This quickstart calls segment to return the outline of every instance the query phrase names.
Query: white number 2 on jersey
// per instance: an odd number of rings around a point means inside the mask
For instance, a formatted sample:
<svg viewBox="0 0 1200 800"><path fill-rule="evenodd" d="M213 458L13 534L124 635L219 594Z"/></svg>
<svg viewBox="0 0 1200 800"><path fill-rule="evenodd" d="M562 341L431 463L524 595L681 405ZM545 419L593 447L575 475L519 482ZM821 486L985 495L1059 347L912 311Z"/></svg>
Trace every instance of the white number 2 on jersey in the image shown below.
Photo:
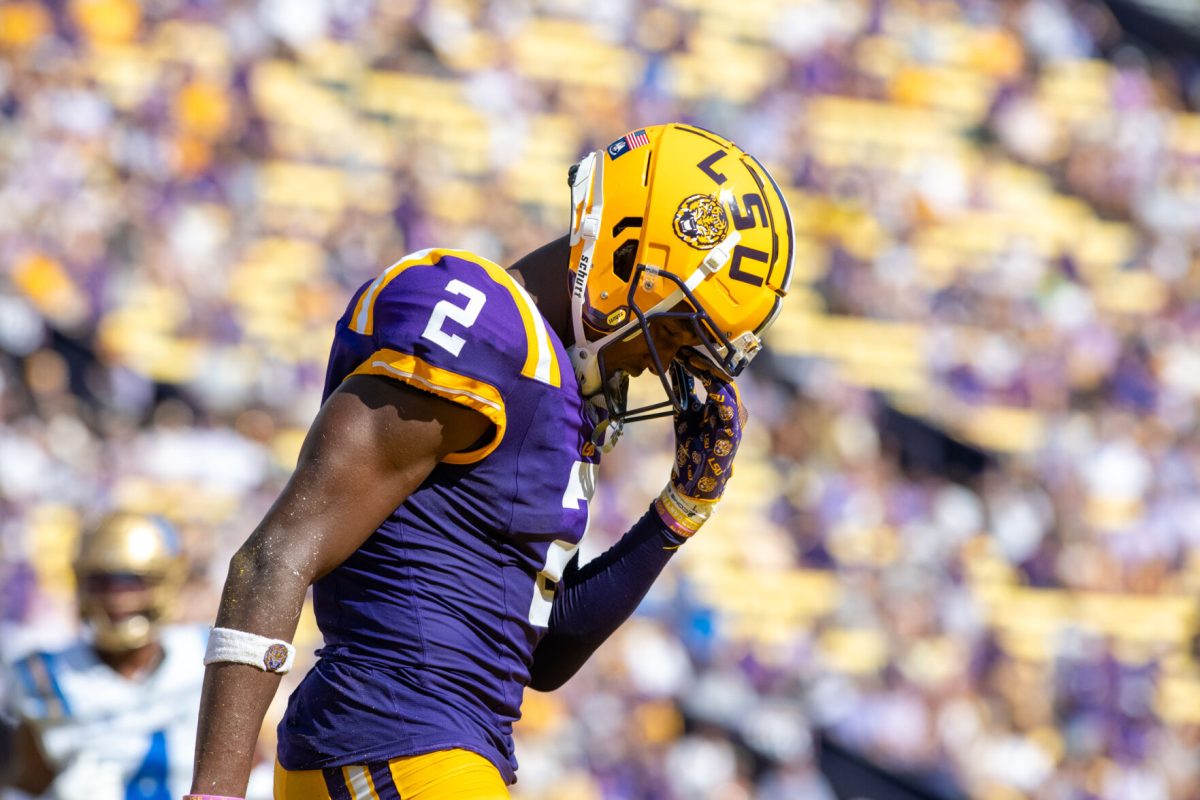
<svg viewBox="0 0 1200 800"><path fill-rule="evenodd" d="M448 318L464 328L469 328L475 323L486 300L485 295L476 288L457 279L449 281L445 288L447 292L468 298L466 306L462 307L449 300L442 300L435 305L433 312L423 332L422 337L440 346L457 357L465 343L465 338L445 331L441 328Z"/></svg>
<svg viewBox="0 0 1200 800"><path fill-rule="evenodd" d="M549 547L544 568L537 575L528 619L535 626L548 627L557 582L562 578L562 573L577 549L578 544L556 539ZM587 504L594 495L596 464L576 461L573 466L562 501L563 508L582 509L587 514ZM585 519L584 535L586 535L587 523Z"/></svg>

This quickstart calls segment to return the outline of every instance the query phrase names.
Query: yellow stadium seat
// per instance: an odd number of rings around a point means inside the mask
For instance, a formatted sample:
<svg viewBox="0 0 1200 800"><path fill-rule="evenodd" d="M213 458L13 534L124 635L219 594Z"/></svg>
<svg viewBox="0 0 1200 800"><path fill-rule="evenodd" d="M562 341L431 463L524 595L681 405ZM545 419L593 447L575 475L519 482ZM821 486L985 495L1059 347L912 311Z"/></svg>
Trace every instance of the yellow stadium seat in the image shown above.
<svg viewBox="0 0 1200 800"><path fill-rule="evenodd" d="M36 542L36 547L32 547L28 555L37 577L39 587L61 600L69 598L76 588L72 564L83 522L77 510L68 506L48 503L43 503L33 508L27 519L29 543Z"/></svg>
<svg viewBox="0 0 1200 800"><path fill-rule="evenodd" d="M304 67L305 72L315 80L327 83L350 85L355 83L367 72L363 49L350 42L320 39L307 44L297 54L299 61Z"/></svg>
<svg viewBox="0 0 1200 800"><path fill-rule="evenodd" d="M762 48L746 46L731 40L722 35L708 35L699 37L692 42L688 52L673 56L669 59L668 86L672 93L684 99L718 98L735 103L749 103L761 94L767 87L780 80L783 63L776 55ZM714 64L721 64L721 69L714 69Z"/></svg>
<svg viewBox="0 0 1200 800"><path fill-rule="evenodd" d="M23 49L34 45L52 30L53 23L49 13L42 4L35 2L16 1L0 6L0 48Z"/></svg>
<svg viewBox="0 0 1200 800"><path fill-rule="evenodd" d="M1170 120L1169 146L1173 152L1192 157L1200 157L1200 113L1193 113L1189 114L1177 113Z"/></svg>
<svg viewBox="0 0 1200 800"><path fill-rule="evenodd" d="M187 64L195 68L205 77L215 80L228 80L232 66L230 41L227 32L211 24L176 19L162 23L155 28L153 37L147 44L148 49L156 59L162 62Z"/></svg>
<svg viewBox="0 0 1200 800"><path fill-rule="evenodd" d="M68 7L71 18L79 29L90 42L101 44L112 43L124 43L131 40L137 35L141 22L141 10L136 0L71 0Z"/></svg>
<svg viewBox="0 0 1200 800"><path fill-rule="evenodd" d="M1101 276L1097 276L1092 286L1093 294L1100 309L1111 313L1147 316L1152 316L1161 310L1169 300L1169 289L1158 276L1150 272L1139 270L1137 271L1117 271Z"/></svg>
<svg viewBox="0 0 1200 800"><path fill-rule="evenodd" d="M963 439L980 447L1002 453L1032 452L1041 446L1045 440L1046 420L1040 412L1030 409L988 405L972 407L958 424L953 425L953 431Z"/></svg>
<svg viewBox="0 0 1200 800"><path fill-rule="evenodd" d="M818 648L819 658L823 665L834 671L854 675L865 675L878 672L889 662L889 648L885 637L879 630L869 629L833 628L820 635Z"/></svg>
<svg viewBox="0 0 1200 800"><path fill-rule="evenodd" d="M587 23L564 19L534 18L525 23L512 42L512 53L516 72L532 79L556 83L624 91L632 87L642 69L642 58L617 44L600 40Z"/></svg>
<svg viewBox="0 0 1200 800"><path fill-rule="evenodd" d="M328 214L339 214L346 205L344 173L338 168L292 162L274 161L264 163L259 169L259 190L262 201L268 205L297 207L315 210Z"/></svg>
<svg viewBox="0 0 1200 800"><path fill-rule="evenodd" d="M803 315L794 313L782 316L767 335L768 345L783 353L825 358L859 364L903 365L914 370L924 370L924 356L925 330L917 324L830 315Z"/></svg>
<svg viewBox="0 0 1200 800"><path fill-rule="evenodd" d="M87 299L71 275L58 260L39 250L17 256L11 266L11 282L46 318L66 327L71 328L81 323L88 311Z"/></svg>
<svg viewBox="0 0 1200 800"><path fill-rule="evenodd" d="M110 45L92 50L88 55L88 72L94 77L106 96L118 109L129 110L144 102L156 88L160 73L158 64L153 55L144 47L135 44L125 45Z"/></svg>
<svg viewBox="0 0 1200 800"><path fill-rule="evenodd" d="M1193 676L1185 677L1165 676L1159 679L1155 707L1155 711L1159 718L1171 725L1200 725L1200 680Z"/></svg>
<svg viewBox="0 0 1200 800"><path fill-rule="evenodd" d="M988 110L996 87L995 79L970 70L947 66L911 65L901 69L892 76L889 89L891 98L900 104L928 108L948 112L959 119L960 124L981 123Z"/></svg>
<svg viewBox="0 0 1200 800"><path fill-rule="evenodd" d="M201 79L190 82L181 87L175 99L175 116L182 129L204 139L214 139L220 137L225 131L230 119L231 109L229 97L223 87L212 81Z"/></svg>
<svg viewBox="0 0 1200 800"><path fill-rule="evenodd" d="M1043 102L1043 108L1067 123L1086 123L1094 128L1097 123L1110 117L1112 113L1111 86L1112 78L1112 66L1103 60L1070 60L1049 63L1041 72L1038 83L1038 95Z"/></svg>

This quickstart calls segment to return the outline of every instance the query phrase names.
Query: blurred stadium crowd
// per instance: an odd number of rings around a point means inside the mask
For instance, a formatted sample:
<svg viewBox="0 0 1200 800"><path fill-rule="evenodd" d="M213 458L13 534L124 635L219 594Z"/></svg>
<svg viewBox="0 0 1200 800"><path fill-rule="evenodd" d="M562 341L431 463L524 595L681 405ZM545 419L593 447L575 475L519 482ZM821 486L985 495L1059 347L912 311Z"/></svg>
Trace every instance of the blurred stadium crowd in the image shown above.
<svg viewBox="0 0 1200 800"><path fill-rule="evenodd" d="M6 659L74 632L70 555L81 525L113 505L163 513L181 526L193 564L187 606L193 620L210 620L228 557L276 496L316 407L333 323L353 288L408 251L441 243L506 262L566 230L566 166L636 126L682 118L728 135L771 167L791 200L798 237L797 285L746 390L753 421L728 501L634 618L563 692L529 697L520 731L518 798L821 798L810 731L816 727L883 763L988 800L1183 800L1200 796L1200 670L1196 658L1200 520L1200 113L1200 76L1126 43L1103 4L1060 0L671 0L590 4L584 0L305 0L7 0L0 8L0 646ZM636 428L604 463L588 548L598 553L639 515L668 472L669 430Z"/></svg>

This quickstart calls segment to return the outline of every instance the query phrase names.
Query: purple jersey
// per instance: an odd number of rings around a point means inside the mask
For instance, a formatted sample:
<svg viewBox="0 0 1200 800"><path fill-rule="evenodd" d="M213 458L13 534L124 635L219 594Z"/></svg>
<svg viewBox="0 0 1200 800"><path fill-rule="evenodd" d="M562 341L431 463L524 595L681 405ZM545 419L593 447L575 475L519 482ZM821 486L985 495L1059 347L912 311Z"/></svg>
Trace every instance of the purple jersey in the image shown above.
<svg viewBox="0 0 1200 800"><path fill-rule="evenodd" d="M598 454L590 443L592 428L565 350L523 288L499 266L465 252L439 249L408 255L357 292L337 327L324 391L327 398L348 375L385 375L478 411L494 424L489 434L470 451L449 455L353 555L314 585L314 611L325 641L319 661L292 695L279 731L279 760L286 769L296 770L362 763L459 747L485 755L511 783L516 769L511 733L528 679L533 649L546 629L555 583L585 532Z"/></svg>

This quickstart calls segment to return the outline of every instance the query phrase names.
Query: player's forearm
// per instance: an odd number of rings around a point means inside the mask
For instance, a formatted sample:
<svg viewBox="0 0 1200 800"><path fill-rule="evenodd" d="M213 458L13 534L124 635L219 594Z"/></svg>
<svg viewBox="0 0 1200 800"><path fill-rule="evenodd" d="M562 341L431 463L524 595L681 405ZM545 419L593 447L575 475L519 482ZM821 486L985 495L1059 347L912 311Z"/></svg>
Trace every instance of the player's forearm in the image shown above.
<svg viewBox="0 0 1200 800"><path fill-rule="evenodd" d="M15 742L16 724L0 713L0 786L10 785L14 775L16 763Z"/></svg>
<svg viewBox="0 0 1200 800"><path fill-rule="evenodd" d="M0 787L11 787L34 796L41 795L48 789L54 778L54 773L48 765L31 726L27 723L20 723L0 717L0 758Z"/></svg>
<svg viewBox="0 0 1200 800"><path fill-rule="evenodd" d="M218 663L207 667L203 689L197 735L196 759L192 790L196 793L241 797L245 793L258 736L267 709L279 685L280 676L241 663ZM254 536L232 559L217 619L217 627L249 632L273 639L292 641L310 578L285 562L272 558L255 548Z"/></svg>
<svg viewBox="0 0 1200 800"><path fill-rule="evenodd" d="M668 531L652 509L645 515L609 550L578 570L569 569L556 591L548 632L536 648L531 673L531 687L545 692L557 688L572 676L601 644L632 614L681 542Z"/></svg>

